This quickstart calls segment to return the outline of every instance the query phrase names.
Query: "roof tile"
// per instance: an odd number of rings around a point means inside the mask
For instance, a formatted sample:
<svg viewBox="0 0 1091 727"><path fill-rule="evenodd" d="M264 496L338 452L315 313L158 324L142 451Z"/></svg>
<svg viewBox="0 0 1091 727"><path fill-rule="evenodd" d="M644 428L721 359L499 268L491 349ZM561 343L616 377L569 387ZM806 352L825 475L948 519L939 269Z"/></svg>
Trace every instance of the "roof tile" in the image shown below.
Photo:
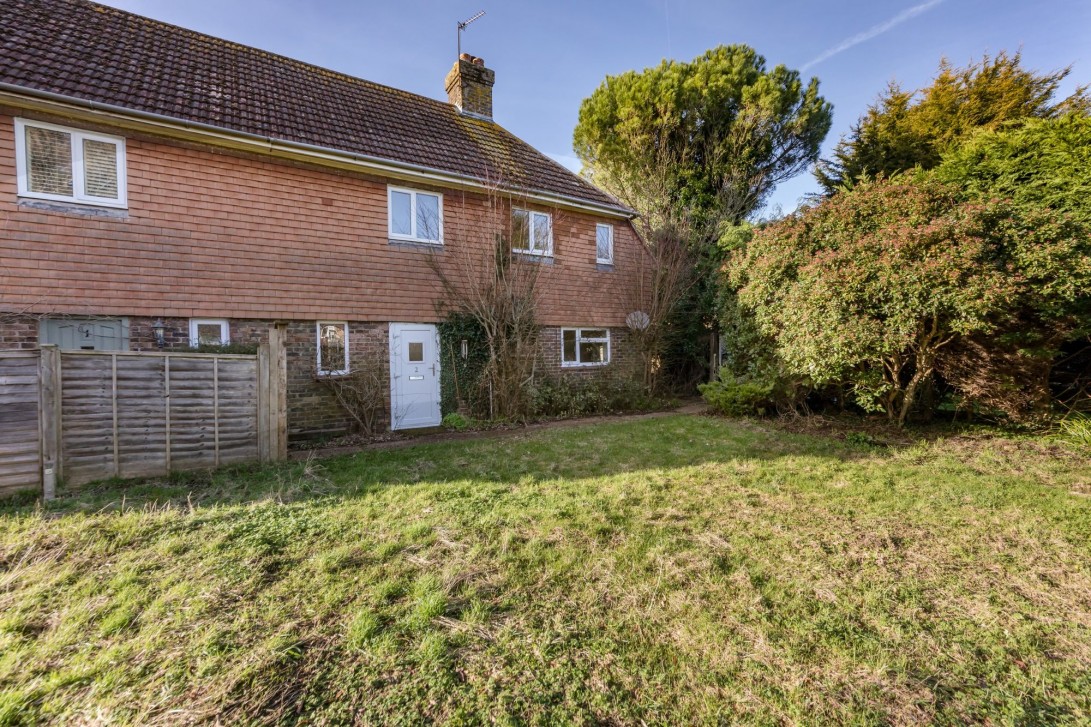
<svg viewBox="0 0 1091 727"><path fill-rule="evenodd" d="M492 122L463 115L452 105L84 0L0 0L0 82L289 142L312 145L424 167L461 176L503 182L507 187L569 197L602 206L622 208L619 202Z"/></svg>

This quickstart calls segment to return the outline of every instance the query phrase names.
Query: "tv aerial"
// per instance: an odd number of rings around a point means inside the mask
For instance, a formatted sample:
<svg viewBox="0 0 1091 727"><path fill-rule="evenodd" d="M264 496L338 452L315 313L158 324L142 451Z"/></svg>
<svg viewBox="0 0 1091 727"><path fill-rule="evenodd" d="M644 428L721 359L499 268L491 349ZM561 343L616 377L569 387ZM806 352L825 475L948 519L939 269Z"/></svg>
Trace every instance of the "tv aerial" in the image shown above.
<svg viewBox="0 0 1091 727"><path fill-rule="evenodd" d="M458 57L461 58L461 34L468 26L486 14L484 10L478 12L466 20L457 23L457 43Z"/></svg>

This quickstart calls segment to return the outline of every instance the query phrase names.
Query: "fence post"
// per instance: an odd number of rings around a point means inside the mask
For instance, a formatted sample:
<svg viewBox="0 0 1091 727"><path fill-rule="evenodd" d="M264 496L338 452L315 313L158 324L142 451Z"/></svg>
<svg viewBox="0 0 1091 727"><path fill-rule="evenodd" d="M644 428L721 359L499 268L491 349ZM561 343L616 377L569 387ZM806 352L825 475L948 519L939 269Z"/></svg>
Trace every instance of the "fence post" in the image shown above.
<svg viewBox="0 0 1091 727"><path fill-rule="evenodd" d="M277 461L287 461L287 387L286 336L286 323L276 323L270 330L270 363L272 368L270 373L271 395L270 402L271 426L273 434L272 460Z"/></svg>
<svg viewBox="0 0 1091 727"><path fill-rule="evenodd" d="M284 323L278 323L274 326L277 333L276 344L271 353L276 354L276 420L277 442L276 459L282 462L288 459L288 347L286 346L288 334L288 326Z"/></svg>
<svg viewBox="0 0 1091 727"><path fill-rule="evenodd" d="M60 443L61 429L61 387L60 354L56 344L41 344L40 349L40 402L39 406L41 442L43 497L52 500L55 496L55 483L62 475L61 447Z"/></svg>
<svg viewBox="0 0 1091 727"><path fill-rule="evenodd" d="M257 418L258 452L260 461L266 462L271 460L270 421L269 411L270 407L269 389L270 373L270 345L266 343L261 343L258 348L257 365Z"/></svg>
<svg viewBox="0 0 1091 727"><path fill-rule="evenodd" d="M262 461L282 461L287 459L287 416L286 397L287 381L285 340L286 334L286 324L279 323L269 328L269 342L259 345L258 356L258 414L259 456Z"/></svg>

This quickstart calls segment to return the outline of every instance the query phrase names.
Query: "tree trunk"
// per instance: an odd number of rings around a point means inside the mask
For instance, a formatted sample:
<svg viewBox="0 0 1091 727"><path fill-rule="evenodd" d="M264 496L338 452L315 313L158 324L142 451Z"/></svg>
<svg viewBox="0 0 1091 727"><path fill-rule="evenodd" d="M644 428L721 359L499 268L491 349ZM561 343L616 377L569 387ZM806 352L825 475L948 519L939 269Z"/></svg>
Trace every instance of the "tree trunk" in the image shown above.
<svg viewBox="0 0 1091 727"><path fill-rule="evenodd" d="M926 354L918 354L917 368L904 393L898 417L898 426L904 428L909 415L917 398L917 394L921 387L931 381L934 368L935 353L930 351Z"/></svg>

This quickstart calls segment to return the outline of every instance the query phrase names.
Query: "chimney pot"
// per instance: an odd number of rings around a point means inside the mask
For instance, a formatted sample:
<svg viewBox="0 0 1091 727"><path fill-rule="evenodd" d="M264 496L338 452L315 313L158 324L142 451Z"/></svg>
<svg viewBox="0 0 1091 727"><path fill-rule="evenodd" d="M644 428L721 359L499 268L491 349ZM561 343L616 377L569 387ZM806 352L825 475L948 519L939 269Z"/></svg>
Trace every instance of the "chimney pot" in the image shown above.
<svg viewBox="0 0 1091 727"><path fill-rule="evenodd" d="M445 81L445 87L450 103L458 108L461 113L492 120L492 90L495 79L494 71L485 67L484 60L467 53L462 53L447 75Z"/></svg>

